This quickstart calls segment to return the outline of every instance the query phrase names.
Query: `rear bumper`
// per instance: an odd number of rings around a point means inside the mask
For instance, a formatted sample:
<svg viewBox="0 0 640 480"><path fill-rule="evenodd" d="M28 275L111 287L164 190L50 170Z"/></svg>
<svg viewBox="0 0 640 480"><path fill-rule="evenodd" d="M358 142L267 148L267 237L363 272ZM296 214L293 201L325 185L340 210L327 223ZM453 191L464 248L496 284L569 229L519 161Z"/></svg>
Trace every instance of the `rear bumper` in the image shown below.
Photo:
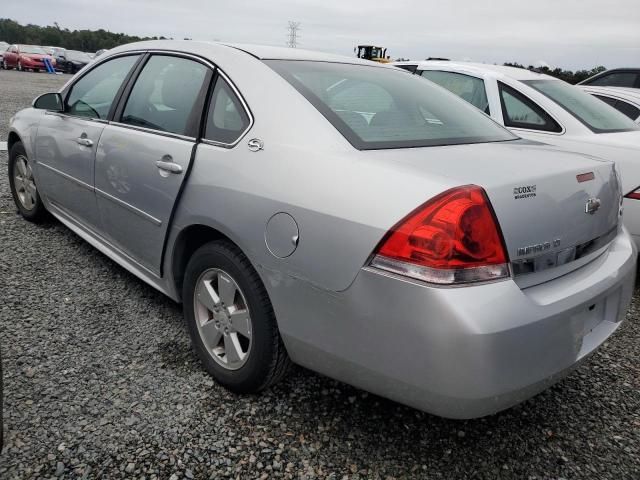
<svg viewBox="0 0 640 480"><path fill-rule="evenodd" d="M560 278L522 290L512 280L459 288L434 288L402 279L368 268L362 270L352 286L344 292L328 295L306 286L300 290L292 308L298 310L295 323L276 309L286 345L294 361L324 374L392 399L441 416L453 418L470 418L484 416L512 406L536 394L560 379L600 345L618 328L625 314L633 293L637 252L626 230L618 235L606 252L589 264Z"/></svg>

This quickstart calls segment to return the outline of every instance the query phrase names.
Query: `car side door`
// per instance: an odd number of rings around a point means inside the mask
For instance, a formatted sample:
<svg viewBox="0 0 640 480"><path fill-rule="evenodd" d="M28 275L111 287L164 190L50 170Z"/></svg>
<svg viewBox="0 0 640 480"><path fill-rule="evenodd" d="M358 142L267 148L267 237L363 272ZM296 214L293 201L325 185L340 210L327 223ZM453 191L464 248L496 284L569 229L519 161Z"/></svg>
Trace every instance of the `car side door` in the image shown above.
<svg viewBox="0 0 640 480"><path fill-rule="evenodd" d="M6 66L11 68L15 68L17 64L17 46L15 45L11 45L7 51L6 53L5 51L4 59Z"/></svg>
<svg viewBox="0 0 640 480"><path fill-rule="evenodd" d="M120 251L153 274L159 275L163 248L173 209L190 166L200 132L203 107L214 73L214 66L197 58L175 53L154 53L147 56L137 76L130 81L111 123L106 127L98 145L95 176L96 199L100 215L102 234Z"/></svg>
<svg viewBox="0 0 640 480"><path fill-rule="evenodd" d="M118 95L128 76L140 58L140 54L133 54L110 59L98 65L77 80L64 92L64 107L62 112L45 111L39 124L35 150L36 162L41 190L53 207L84 226L95 230L99 223L94 190L94 173L96 148Z"/></svg>

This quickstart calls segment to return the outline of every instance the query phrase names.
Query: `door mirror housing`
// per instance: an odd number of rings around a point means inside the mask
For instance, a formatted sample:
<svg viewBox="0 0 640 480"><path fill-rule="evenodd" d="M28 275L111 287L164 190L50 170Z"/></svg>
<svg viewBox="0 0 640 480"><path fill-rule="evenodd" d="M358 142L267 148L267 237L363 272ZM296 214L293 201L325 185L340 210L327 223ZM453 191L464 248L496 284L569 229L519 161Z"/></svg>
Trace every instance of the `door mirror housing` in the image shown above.
<svg viewBox="0 0 640 480"><path fill-rule="evenodd" d="M33 103L33 108L47 110L57 112L63 112L63 105L62 96L58 93L46 93L36 98Z"/></svg>

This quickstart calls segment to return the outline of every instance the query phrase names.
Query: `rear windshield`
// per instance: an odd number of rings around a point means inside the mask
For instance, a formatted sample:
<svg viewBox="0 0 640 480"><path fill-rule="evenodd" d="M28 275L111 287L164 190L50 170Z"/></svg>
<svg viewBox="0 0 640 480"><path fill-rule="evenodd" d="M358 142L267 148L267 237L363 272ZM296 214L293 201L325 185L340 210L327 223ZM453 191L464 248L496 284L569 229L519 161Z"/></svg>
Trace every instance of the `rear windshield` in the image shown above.
<svg viewBox="0 0 640 480"><path fill-rule="evenodd" d="M323 62L268 60L266 63L284 78L313 104L354 147L360 149L373 149L415 147L507 141L517 138L474 107L444 89L421 78L402 70L372 66Z"/></svg>
<svg viewBox="0 0 640 480"><path fill-rule="evenodd" d="M556 80L529 80L523 82L540 92L558 104L575 117L595 133L607 133L638 130L640 129L633 121L612 107L578 88L562 81Z"/></svg>

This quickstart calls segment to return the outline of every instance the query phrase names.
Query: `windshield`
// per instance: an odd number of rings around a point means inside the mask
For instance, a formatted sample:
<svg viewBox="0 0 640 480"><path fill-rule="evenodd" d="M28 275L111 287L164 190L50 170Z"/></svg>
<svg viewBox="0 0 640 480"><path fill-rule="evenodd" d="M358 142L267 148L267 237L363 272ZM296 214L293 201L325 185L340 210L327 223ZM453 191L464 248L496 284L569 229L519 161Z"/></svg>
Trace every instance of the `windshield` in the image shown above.
<svg viewBox="0 0 640 480"><path fill-rule="evenodd" d="M66 58L69 60L73 60L81 62L88 62L91 60L89 56L85 52L75 51L67 51L66 54Z"/></svg>
<svg viewBox="0 0 640 480"><path fill-rule="evenodd" d="M20 53L25 54L35 54L46 55L46 53L44 49L38 46L26 45L22 45L19 47Z"/></svg>
<svg viewBox="0 0 640 480"><path fill-rule="evenodd" d="M326 118L357 149L399 148L506 141L518 138L500 126L474 107L440 87L403 70L360 65L322 62L269 60L265 62L283 77L315 106Z"/></svg>
<svg viewBox="0 0 640 480"><path fill-rule="evenodd" d="M574 86L559 80L529 80L523 82L540 92L558 104L575 117L595 133L606 133L636 130L640 129L634 122L612 107Z"/></svg>

